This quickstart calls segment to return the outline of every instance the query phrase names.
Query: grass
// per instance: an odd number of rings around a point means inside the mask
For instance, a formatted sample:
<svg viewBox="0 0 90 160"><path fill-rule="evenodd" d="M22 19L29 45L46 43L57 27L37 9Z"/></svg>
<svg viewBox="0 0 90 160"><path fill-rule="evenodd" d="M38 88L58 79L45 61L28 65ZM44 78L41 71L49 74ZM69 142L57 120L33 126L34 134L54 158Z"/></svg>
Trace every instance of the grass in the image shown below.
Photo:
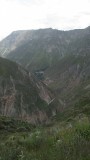
<svg viewBox="0 0 90 160"><path fill-rule="evenodd" d="M31 130L19 132L15 130L15 132L1 132L0 135L0 159L3 160L51 160L89 160L90 158L90 125L89 118L84 116L83 117L74 119L73 124L71 121L67 122L57 122L52 126L46 127L32 128Z"/></svg>
<svg viewBox="0 0 90 160"><path fill-rule="evenodd" d="M31 129L35 126L31 126L33 125L27 123L27 122L19 120L15 120L15 119L3 116L0 116L0 133L4 133L2 132L6 133L11 132L9 133L17 132L21 132L33 130Z"/></svg>

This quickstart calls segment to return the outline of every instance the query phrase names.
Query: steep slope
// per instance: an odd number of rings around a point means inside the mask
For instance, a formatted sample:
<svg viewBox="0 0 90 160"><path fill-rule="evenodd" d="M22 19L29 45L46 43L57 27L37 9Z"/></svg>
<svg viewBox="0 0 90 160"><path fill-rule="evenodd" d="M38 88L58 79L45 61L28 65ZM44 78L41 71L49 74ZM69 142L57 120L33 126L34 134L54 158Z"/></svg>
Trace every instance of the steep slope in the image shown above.
<svg viewBox="0 0 90 160"><path fill-rule="evenodd" d="M89 28L78 30L66 31L62 31L50 29L31 30L25 31L16 31L14 32L2 41L0 43L0 52L1 56L6 57L19 63L26 67L27 69L35 71L38 70L42 70L54 65L54 64L58 63L60 59L64 56L68 54L72 54L79 55L77 54L85 55L90 53L90 27L87 27Z"/></svg>
<svg viewBox="0 0 90 160"><path fill-rule="evenodd" d="M62 31L50 29L42 29L34 31L35 30L29 31L19 31L12 33L8 38L8 42L10 42L9 39L13 40L13 33L16 38L15 37L15 42L10 44L12 47L16 43L18 44L14 50L3 55L8 58L21 64L28 69L28 70L33 72L36 76L37 77L43 81L45 85L49 86L55 93L60 103L64 110L68 108L72 108L70 109L73 110L77 109L79 113L84 112L83 110L86 104L87 110L87 114L90 106L89 100L90 94L90 27L89 27L85 29L84 29L68 31ZM4 50L6 46L4 41L7 41L7 38L1 42L0 45L1 47L3 42L4 46ZM82 105L84 99L85 104L84 106ZM17 39L17 36L15 35L18 35L19 42ZM78 109L74 106L78 106L79 105ZM7 46L10 48L8 45Z"/></svg>
<svg viewBox="0 0 90 160"><path fill-rule="evenodd" d="M79 55L78 56L70 55L66 57L65 57L57 64L51 68L50 68L45 72L45 76L46 78L44 81L44 83L48 85L56 94L58 98L60 103L63 105L65 111L66 110L71 109L71 113L69 113L73 115L76 111L76 114L81 113L90 114L90 55L84 57Z"/></svg>
<svg viewBox="0 0 90 160"><path fill-rule="evenodd" d="M3 56L7 56L12 59L12 60L22 64L30 71L31 70L34 74L29 73L24 69L20 66L12 62L5 59L0 58L0 159L5 160L19 159L28 160L32 159L33 160L57 160L90 160L90 26L86 30L78 30L65 32L61 32L54 30L43 30L35 31L35 35L37 40L35 40L34 33L32 33L32 40L29 39L29 30L27 35L23 30L21 35L19 35L20 32L15 32L14 38L11 34L11 41L15 40L13 44L9 41L9 36L8 38L8 43L6 47L5 43L7 39L1 43L0 50L3 42L3 52L7 47L10 52L12 46L15 46L14 50L10 53L8 52L4 52ZM44 126L40 127L31 125L26 122L23 122L23 120L28 121L34 124L38 124L42 123L46 124L50 122L51 119L52 125ZM59 35L61 37L61 41L58 40ZM15 39L16 33L17 33L18 37L18 42L17 39L17 35ZM12 117L4 117L1 115L8 116ZM39 39L37 35L37 34L39 34ZM59 101L59 106L58 103L57 98Z"/></svg>
<svg viewBox="0 0 90 160"><path fill-rule="evenodd" d="M1 55L5 57L7 56L9 58L18 62L19 63L21 63L26 67L33 70L38 69L45 68L49 65L51 65L51 64L54 59L55 63L58 58L59 58L59 54L62 55L63 53L64 48L61 44L61 51L62 53L60 53L60 43L62 44L66 43L66 39L64 37L64 32L59 31L58 30L46 29L39 29L41 30L31 31L21 31L13 32L11 35L1 42L0 47ZM7 53L10 51L12 51L12 53ZM59 32L60 32L60 36L59 37ZM62 40L63 38L63 42ZM56 56L56 60L55 59ZM56 55L55 54L56 52Z"/></svg>
<svg viewBox="0 0 90 160"><path fill-rule="evenodd" d="M0 115L12 117L19 119L28 121L35 124L38 123L46 123L50 122L50 117L52 117L54 111L56 114L57 107L59 106L55 106L56 102L55 104L54 96L51 92L42 82L38 82L37 80L34 80L33 76L25 70L20 66L15 63L5 59L0 58Z"/></svg>

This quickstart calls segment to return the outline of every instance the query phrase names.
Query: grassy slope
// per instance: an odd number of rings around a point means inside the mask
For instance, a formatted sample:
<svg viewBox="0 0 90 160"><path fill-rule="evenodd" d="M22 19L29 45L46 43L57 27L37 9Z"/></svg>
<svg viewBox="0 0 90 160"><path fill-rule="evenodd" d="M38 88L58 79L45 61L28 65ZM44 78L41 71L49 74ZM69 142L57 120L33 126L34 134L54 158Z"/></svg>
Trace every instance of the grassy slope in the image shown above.
<svg viewBox="0 0 90 160"><path fill-rule="evenodd" d="M80 117L78 117L73 119L73 121L69 121L65 122L66 121L56 123L52 126L46 127L42 127L34 128L25 123L19 122L19 126L18 123L13 120L9 120L9 121L2 118L1 117L0 122L3 122L4 125L8 125L10 128L10 125L14 122L15 127L20 128L18 129L14 129L12 133L12 125L11 128L11 132L10 129L4 130L0 130L0 156L1 160L13 160L11 159L18 160L37 160L63 160L61 159L68 160L89 160L90 158L90 125L89 118L84 116Z"/></svg>

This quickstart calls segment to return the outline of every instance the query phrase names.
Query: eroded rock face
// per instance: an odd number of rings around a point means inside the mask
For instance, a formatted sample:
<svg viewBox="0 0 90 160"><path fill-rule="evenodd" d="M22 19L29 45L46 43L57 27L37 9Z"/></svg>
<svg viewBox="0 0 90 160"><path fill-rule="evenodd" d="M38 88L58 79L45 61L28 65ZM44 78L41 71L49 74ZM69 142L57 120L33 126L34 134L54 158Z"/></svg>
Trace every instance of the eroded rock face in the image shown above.
<svg viewBox="0 0 90 160"><path fill-rule="evenodd" d="M54 97L54 96L43 83L36 80L31 74L26 71L20 66L17 65L17 64L7 60L0 58L0 67L0 115L11 117L28 121L28 122L36 124L39 123L48 123L50 120L50 118L53 114L53 107L51 111L49 104L52 100Z"/></svg>

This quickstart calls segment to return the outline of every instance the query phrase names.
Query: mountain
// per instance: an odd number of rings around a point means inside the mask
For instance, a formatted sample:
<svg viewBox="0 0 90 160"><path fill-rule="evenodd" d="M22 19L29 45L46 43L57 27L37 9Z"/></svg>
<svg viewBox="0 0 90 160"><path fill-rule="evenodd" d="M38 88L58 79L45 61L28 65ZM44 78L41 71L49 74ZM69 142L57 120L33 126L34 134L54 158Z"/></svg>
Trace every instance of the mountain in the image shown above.
<svg viewBox="0 0 90 160"><path fill-rule="evenodd" d="M90 103L89 99L90 95L90 27L86 27L88 28L75 30L67 31L61 31L54 29L49 28L49 29L30 30L24 31L16 31L7 37L2 41L0 43L0 48L1 56L2 56L17 62L18 63L23 65L27 70L31 72L54 92L56 97L58 98L59 102L63 109L64 110L71 109L70 112L75 111L79 113L84 113L86 112L88 114ZM85 104L83 107L82 103ZM86 110L85 108L86 105Z"/></svg>
<svg viewBox="0 0 90 160"><path fill-rule="evenodd" d="M38 80L19 65L18 65L15 63L6 59L0 58L0 114L1 116L12 117L16 119L24 120L34 124L43 123L49 123L50 121L50 117L54 116L52 115L55 114L56 114L57 109L59 109L55 102L56 101L54 95L42 82L38 82Z"/></svg>
<svg viewBox="0 0 90 160"><path fill-rule="evenodd" d="M19 63L26 67L27 69L32 70L39 70L44 69L48 67L52 66L58 62L64 56L68 54L81 55L87 54L87 56L90 52L90 27L87 27L89 28L79 30L65 31L61 31L49 28L49 29L30 30L24 31L16 31L14 32L3 40L3 41L0 42L0 54L2 57L6 57Z"/></svg>
<svg viewBox="0 0 90 160"><path fill-rule="evenodd" d="M9 36L0 42L0 50L1 56L12 60L17 62L14 62L6 59L0 58L0 159L3 160L22 160L20 159L27 160L72 160L90 160L90 27L82 30L62 31L50 29L39 30L35 31L18 31L14 32ZM19 64L15 63L18 62Z"/></svg>

